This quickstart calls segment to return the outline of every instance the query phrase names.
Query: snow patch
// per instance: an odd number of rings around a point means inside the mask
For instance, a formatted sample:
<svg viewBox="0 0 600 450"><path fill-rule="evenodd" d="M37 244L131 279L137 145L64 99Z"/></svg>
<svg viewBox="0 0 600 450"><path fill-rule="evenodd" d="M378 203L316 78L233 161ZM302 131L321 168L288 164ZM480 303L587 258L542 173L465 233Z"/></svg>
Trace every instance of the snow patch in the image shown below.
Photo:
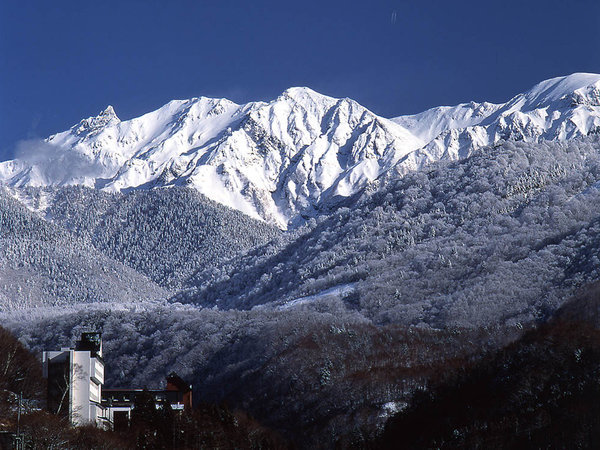
<svg viewBox="0 0 600 450"><path fill-rule="evenodd" d="M381 411L379 415L380 418L387 418L392 416L403 410L408 406L407 402L392 401L386 403L381 406Z"/></svg>
<svg viewBox="0 0 600 450"><path fill-rule="evenodd" d="M349 283L347 284L339 285L325 290L313 295L298 298L287 302L277 307L278 310L285 310L316 301L328 297L333 297L342 298L355 291L356 283Z"/></svg>

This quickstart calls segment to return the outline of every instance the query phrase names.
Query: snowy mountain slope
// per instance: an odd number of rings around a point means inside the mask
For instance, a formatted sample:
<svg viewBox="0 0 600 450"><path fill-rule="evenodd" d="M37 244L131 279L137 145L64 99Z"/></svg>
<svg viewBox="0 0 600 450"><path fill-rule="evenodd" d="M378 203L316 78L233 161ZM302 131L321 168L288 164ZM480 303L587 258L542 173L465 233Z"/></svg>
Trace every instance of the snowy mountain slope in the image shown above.
<svg viewBox="0 0 600 450"><path fill-rule="evenodd" d="M403 116L391 119L428 143L412 157L428 160L457 159L468 156L474 149L493 144L501 140L523 140L529 142L538 142L543 139L548 140L565 140L600 132L600 74L577 73L564 77L558 77L541 82L528 91L518 95L505 104L477 103L473 102L452 107L438 107L413 116Z"/></svg>
<svg viewBox="0 0 600 450"><path fill-rule="evenodd" d="M436 107L421 113L413 115L400 116L392 119L395 122L403 126L425 142L429 143L445 131L452 129L461 129L473 126L478 125L502 107L502 104L482 103L471 102L452 106L444 106Z"/></svg>
<svg viewBox="0 0 600 450"><path fill-rule="evenodd" d="M13 187L83 185L113 192L150 187L183 185L192 187L213 200L283 228L300 223L303 217L313 216L338 198L354 195L383 175L395 177L441 159L456 159L468 156L474 149L507 139L534 141L545 139L563 140L598 132L600 128L600 74L575 74L545 81L504 104L469 103L451 107L438 107L416 115L400 117L390 120L379 117L352 100L327 97L306 88L290 88L270 103L256 102L239 105L224 99L198 98L172 101L156 111L122 122L110 106L98 116L82 121L67 131L52 136L43 142L26 144L17 159L0 163L0 179Z"/></svg>
<svg viewBox="0 0 600 450"><path fill-rule="evenodd" d="M144 187L186 185L193 187L211 199L285 228L289 220L300 214L309 214L328 197L351 195L397 163L400 157L424 144L397 124L377 116L351 100L326 97L306 88L292 88L270 103L251 103L240 106L226 100L201 98L182 101L173 101L156 111L128 121L120 121L110 106L98 116L84 120L69 130L50 137L41 150L48 158L27 154L17 160L1 163L0 178L13 186L58 186L80 184L112 192Z"/></svg>

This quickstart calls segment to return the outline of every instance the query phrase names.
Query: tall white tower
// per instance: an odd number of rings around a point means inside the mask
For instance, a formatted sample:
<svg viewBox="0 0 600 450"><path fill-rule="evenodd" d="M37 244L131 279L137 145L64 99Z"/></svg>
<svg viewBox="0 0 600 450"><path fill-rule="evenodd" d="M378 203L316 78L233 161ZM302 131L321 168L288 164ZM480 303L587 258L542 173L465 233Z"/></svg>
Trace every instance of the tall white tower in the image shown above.
<svg viewBox="0 0 600 450"><path fill-rule="evenodd" d="M59 351L44 351L42 357L44 377L48 379L48 409L52 412L63 416L67 416L73 425L90 424L104 426L106 421L104 409L101 405L101 391L104 380L104 362L102 358L102 346L101 333L83 333L75 348L63 348Z"/></svg>

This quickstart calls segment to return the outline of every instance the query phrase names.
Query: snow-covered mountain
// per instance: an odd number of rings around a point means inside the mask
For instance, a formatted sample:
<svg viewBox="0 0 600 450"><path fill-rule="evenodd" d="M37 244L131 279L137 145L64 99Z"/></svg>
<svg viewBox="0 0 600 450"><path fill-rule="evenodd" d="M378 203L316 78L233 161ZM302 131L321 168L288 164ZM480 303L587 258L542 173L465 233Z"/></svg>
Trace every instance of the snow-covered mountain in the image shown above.
<svg viewBox="0 0 600 450"><path fill-rule="evenodd" d="M437 107L416 115L398 117L391 120L408 129L416 136L427 143L424 148L416 152L412 157L422 160L457 159L468 156L474 149L493 144L501 140L522 140L528 142L538 142L542 140L565 140L600 132L600 74L576 73L565 77L558 77L541 82L528 91L520 94L503 104L483 103L472 102L450 107Z"/></svg>
<svg viewBox="0 0 600 450"><path fill-rule="evenodd" d="M321 207L339 196L346 197L356 193L384 174L403 174L439 159L455 159L467 156L475 149L504 139L535 141L542 139L567 139L600 131L600 74L575 74L545 81L504 104L471 103L450 107L438 107L413 116L404 116L389 120L378 116L352 100L327 97L307 88L290 88L272 102L255 102L239 105L225 99L196 98L172 101L161 108L138 118L121 122L111 106L97 116L85 119L67 131L51 136L43 142L25 144L17 159L0 163L0 180L14 187L84 185L112 192L143 188L180 185L193 187L211 199L285 228L304 217L315 215Z"/></svg>
<svg viewBox="0 0 600 450"><path fill-rule="evenodd" d="M0 178L14 186L36 186L81 184L111 191L120 191L134 188L188 184L215 201L284 227L299 214L311 214L327 197L350 195L395 165L401 157L425 144L401 126L377 116L352 100L329 98L306 88L291 88L270 103L259 102L239 105L223 99L198 98L171 102L156 111L128 121L120 121L110 106L98 116L84 120L67 131L49 137L43 147L0 165Z"/></svg>

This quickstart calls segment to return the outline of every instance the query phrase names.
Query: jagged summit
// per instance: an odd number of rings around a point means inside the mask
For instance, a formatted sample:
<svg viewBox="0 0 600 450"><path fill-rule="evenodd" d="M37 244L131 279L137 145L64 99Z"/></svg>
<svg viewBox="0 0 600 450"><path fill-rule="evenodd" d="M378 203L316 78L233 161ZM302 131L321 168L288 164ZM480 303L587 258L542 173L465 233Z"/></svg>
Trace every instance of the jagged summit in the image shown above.
<svg viewBox="0 0 600 450"><path fill-rule="evenodd" d="M24 158L0 163L0 179L12 186L85 185L112 192L133 189L180 185L192 187L216 201L285 228L313 215L338 198L353 195L383 175L398 176L440 159L456 159L468 156L474 149L505 139L536 141L543 139L568 139L600 131L600 75L578 73L544 81L503 104L469 102L451 107L437 107L419 114L388 119L378 116L353 100L329 97L306 87L291 87L271 102L255 102L239 105L226 99L200 97L184 100L174 100L156 110L135 119L120 121L111 105L97 116L83 120L69 130L49 137L46 150L40 150L35 158Z"/></svg>
<svg viewBox="0 0 600 450"><path fill-rule="evenodd" d="M105 109L105 110L101 112L98 116L99 117L105 117L118 118L116 114L112 105L108 105Z"/></svg>
<svg viewBox="0 0 600 450"><path fill-rule="evenodd" d="M95 121L98 122L104 121L106 123L114 119L120 121L112 105L108 105L105 109L95 116L92 116L86 119L84 119L79 123Z"/></svg>
<svg viewBox="0 0 600 450"><path fill-rule="evenodd" d="M70 132L77 135L82 135L91 136L99 132L106 127L120 123L120 121L111 105L109 105L96 116L93 116L83 120L71 128ZM52 136L47 140L52 141L55 136Z"/></svg>

